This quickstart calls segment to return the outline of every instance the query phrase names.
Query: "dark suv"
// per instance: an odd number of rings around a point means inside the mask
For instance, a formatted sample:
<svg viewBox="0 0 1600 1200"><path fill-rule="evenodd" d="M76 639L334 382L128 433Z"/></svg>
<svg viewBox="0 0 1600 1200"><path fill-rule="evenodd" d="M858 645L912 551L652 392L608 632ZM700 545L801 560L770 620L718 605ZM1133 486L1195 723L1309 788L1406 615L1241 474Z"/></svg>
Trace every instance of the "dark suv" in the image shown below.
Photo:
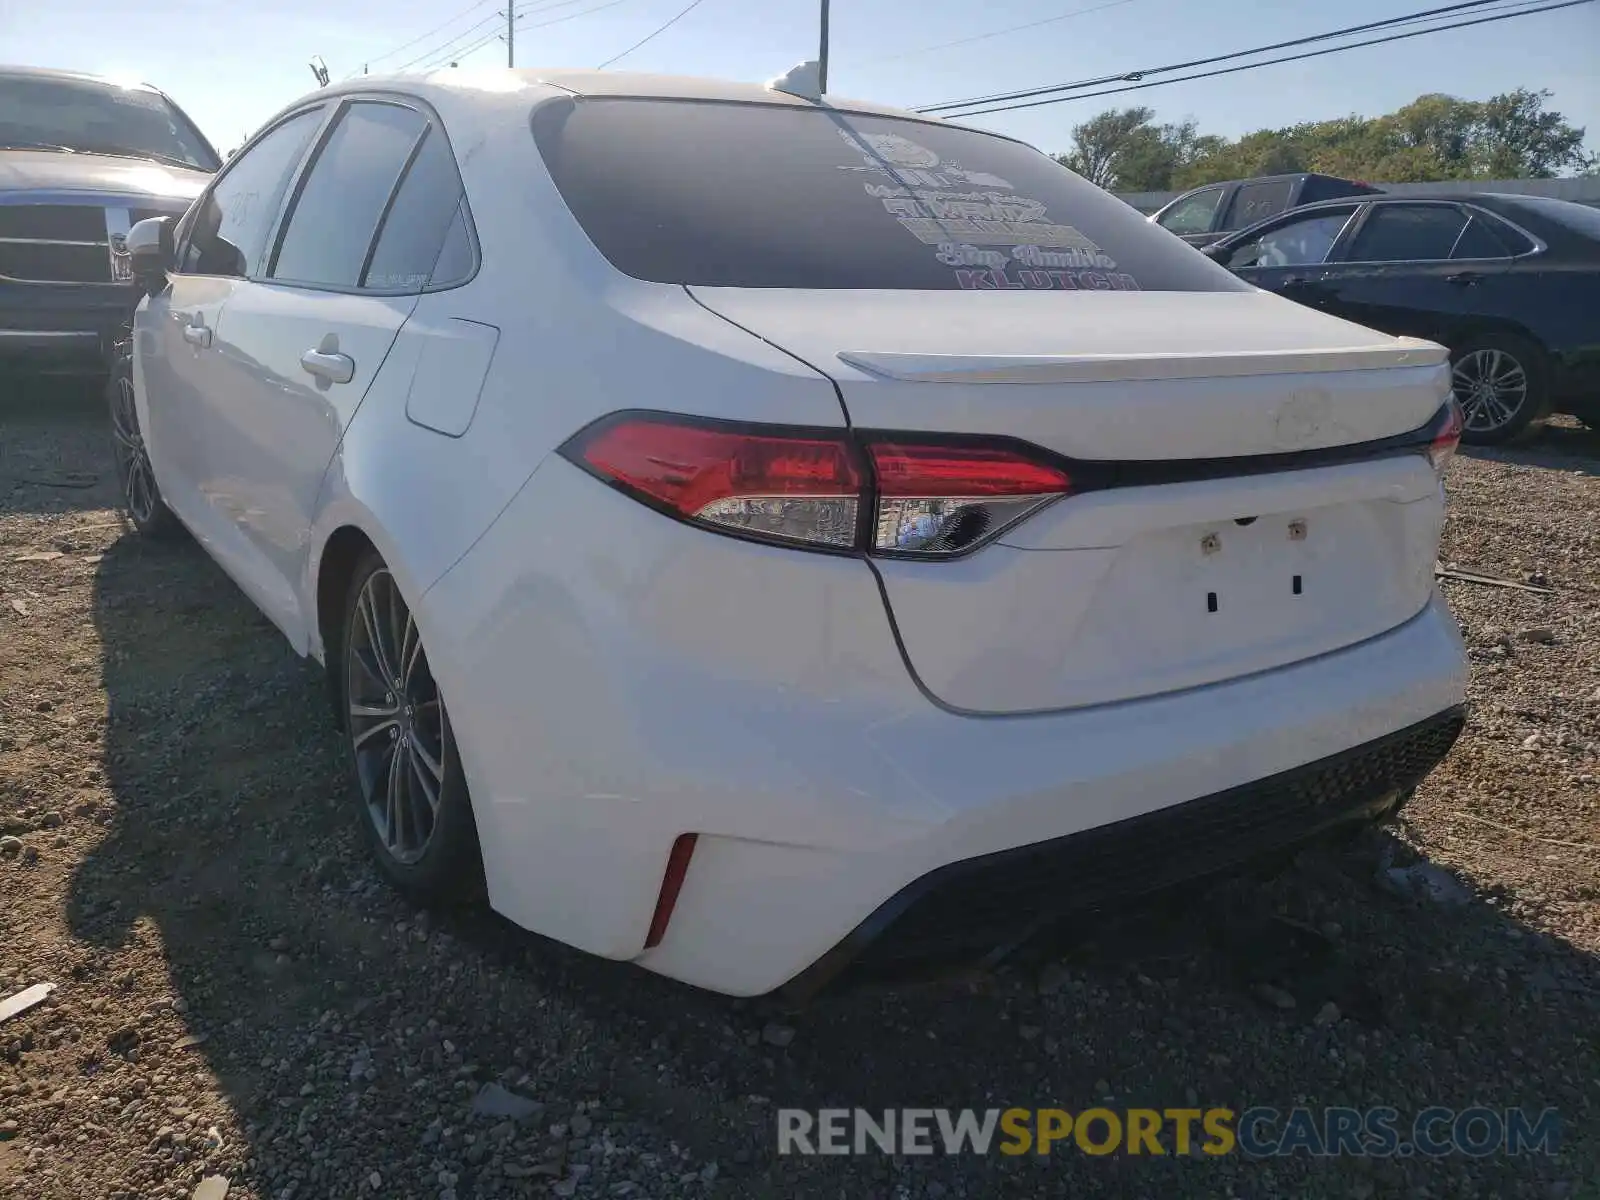
<svg viewBox="0 0 1600 1200"><path fill-rule="evenodd" d="M0 66L0 371L98 373L106 369L109 355L139 298L123 239L131 225L144 217L183 213L221 163L216 151L184 113L158 90L69 72Z"/></svg>
<svg viewBox="0 0 1600 1200"><path fill-rule="evenodd" d="M1378 193L1382 190L1369 184L1316 173L1296 173L1221 182L1201 187L1180 195L1154 214L1150 219L1197 247L1205 246L1229 234L1294 207L1323 200Z"/></svg>

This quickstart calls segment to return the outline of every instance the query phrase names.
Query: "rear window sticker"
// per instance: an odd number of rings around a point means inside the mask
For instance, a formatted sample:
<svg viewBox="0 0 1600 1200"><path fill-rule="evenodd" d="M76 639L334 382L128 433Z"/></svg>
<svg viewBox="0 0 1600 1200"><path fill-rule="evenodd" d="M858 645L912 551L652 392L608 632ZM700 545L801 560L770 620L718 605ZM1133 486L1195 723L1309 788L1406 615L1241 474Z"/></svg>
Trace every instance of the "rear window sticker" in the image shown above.
<svg viewBox="0 0 1600 1200"><path fill-rule="evenodd" d="M1140 290L1132 274L1117 271L1117 261L1075 227L1050 221L1044 202L1016 194L1010 183L997 176L966 170L926 147L898 134L868 134L839 129L840 138L861 156L861 164L844 164L839 169L887 176L893 183L866 182L863 189L910 234L934 249L936 260L954 270L958 286L965 290Z"/></svg>

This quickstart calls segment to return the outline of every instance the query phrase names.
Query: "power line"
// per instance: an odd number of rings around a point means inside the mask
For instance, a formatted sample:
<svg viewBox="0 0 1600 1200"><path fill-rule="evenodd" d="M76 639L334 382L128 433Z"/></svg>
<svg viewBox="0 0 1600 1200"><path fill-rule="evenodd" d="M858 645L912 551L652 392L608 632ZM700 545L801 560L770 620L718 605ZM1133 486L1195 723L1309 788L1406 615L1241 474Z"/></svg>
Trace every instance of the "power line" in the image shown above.
<svg viewBox="0 0 1600 1200"><path fill-rule="evenodd" d="M1113 95L1180 82L1204 79L1251 70L1267 66L1313 58L1353 49L1399 41L1431 34L1568 8L1590 3L1595 0L1563 0L1563 2L1499 13L1495 15L1433 26L1429 28L1351 43L1258 62L1167 79L1136 83L1121 87L1000 105L947 114L956 119L987 114L1042 106L1069 101Z"/></svg>
<svg viewBox="0 0 1600 1200"><path fill-rule="evenodd" d="M432 63L439 60L440 56L449 57L460 53L459 47L475 36L478 30L490 25L497 26L484 41L475 44L473 48L492 40L500 35L498 26L502 13L496 12L482 19L441 43L392 69L396 72L404 72L420 63Z"/></svg>
<svg viewBox="0 0 1600 1200"><path fill-rule="evenodd" d="M480 8L484 7L493 0L479 0L477 2L426 32L384 53L367 59L368 65L393 57L419 43L424 41Z"/></svg>
<svg viewBox="0 0 1600 1200"><path fill-rule="evenodd" d="M1044 19L1009 27L955 40L864 60L853 60L858 64L893 61L928 53L959 47L1067 20L1071 18L1133 3L1135 0L1110 0L1110 2L1075 10Z"/></svg>
<svg viewBox="0 0 1600 1200"><path fill-rule="evenodd" d="M1139 81L1150 75L1193 68L1350 35L1504 2L1504 0L1466 0L1462 2L1387 19L1200 59L1085 79L1062 84L982 96L918 107L915 111L931 113L983 104L1004 102L1122 81Z"/></svg>
<svg viewBox="0 0 1600 1200"><path fill-rule="evenodd" d="M604 69L634 52L664 32L682 18L687 15L701 4L704 0L692 0L687 6L641 40L620 53L601 63L596 69Z"/></svg>
<svg viewBox="0 0 1600 1200"><path fill-rule="evenodd" d="M450 61L458 61L505 35L498 27L481 36L478 31L498 22L505 14L503 10L477 22L395 69L401 71L423 63L421 70L426 71ZM545 27L592 14L628 1L611 0L587 9L531 24L524 23L529 16L568 7L589 0L557 0L553 3L528 4L515 9L515 25L525 31Z"/></svg>

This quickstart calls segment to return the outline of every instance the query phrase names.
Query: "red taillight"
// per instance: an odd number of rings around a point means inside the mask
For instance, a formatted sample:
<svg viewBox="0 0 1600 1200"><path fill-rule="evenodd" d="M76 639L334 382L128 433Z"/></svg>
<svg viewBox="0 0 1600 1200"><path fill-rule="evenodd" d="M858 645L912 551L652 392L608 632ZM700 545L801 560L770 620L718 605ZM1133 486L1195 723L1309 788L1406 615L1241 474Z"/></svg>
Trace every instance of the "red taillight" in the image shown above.
<svg viewBox="0 0 1600 1200"><path fill-rule="evenodd" d="M1071 488L1071 480L1064 472L1005 448L907 444L876 440L868 444L880 492L875 511L873 549L880 552L922 556L959 554L990 539Z"/></svg>
<svg viewBox="0 0 1600 1200"><path fill-rule="evenodd" d="M1464 426L1462 410L1453 397L1447 401L1445 414L1427 449L1427 456L1437 472L1442 476L1449 461L1454 455L1459 445Z"/></svg>
<svg viewBox="0 0 1600 1200"><path fill-rule="evenodd" d="M562 449L566 457L629 493L680 518L752 537L831 549L945 558L973 549L1039 507L1072 489L1067 474L1018 450L1000 446L900 440L874 433L855 440L848 433L741 425L654 414L619 414L583 432ZM863 505L871 517L865 538L861 531Z"/></svg>
<svg viewBox="0 0 1600 1200"><path fill-rule="evenodd" d="M854 451L843 435L790 436L643 415L602 426L575 448L585 465L603 477L683 517L754 535L846 549L855 546L862 478Z"/></svg>

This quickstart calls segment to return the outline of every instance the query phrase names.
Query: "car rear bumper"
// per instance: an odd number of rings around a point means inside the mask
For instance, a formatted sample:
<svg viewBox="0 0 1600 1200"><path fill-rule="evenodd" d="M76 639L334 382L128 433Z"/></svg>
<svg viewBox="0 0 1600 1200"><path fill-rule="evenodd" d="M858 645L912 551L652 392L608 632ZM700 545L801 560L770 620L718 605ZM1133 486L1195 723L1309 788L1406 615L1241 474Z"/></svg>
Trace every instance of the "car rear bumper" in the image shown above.
<svg viewBox="0 0 1600 1200"><path fill-rule="evenodd" d="M1465 708L1458 705L1408 728L1290 771L1090 830L942 866L901 889L784 989L792 995L808 995L855 966L889 973L948 957L976 957L1015 945L1050 922L1070 915L1108 909L1189 882L1204 879L1296 846L1341 825L1375 819L1396 812L1411 791L1451 749L1465 722Z"/></svg>

